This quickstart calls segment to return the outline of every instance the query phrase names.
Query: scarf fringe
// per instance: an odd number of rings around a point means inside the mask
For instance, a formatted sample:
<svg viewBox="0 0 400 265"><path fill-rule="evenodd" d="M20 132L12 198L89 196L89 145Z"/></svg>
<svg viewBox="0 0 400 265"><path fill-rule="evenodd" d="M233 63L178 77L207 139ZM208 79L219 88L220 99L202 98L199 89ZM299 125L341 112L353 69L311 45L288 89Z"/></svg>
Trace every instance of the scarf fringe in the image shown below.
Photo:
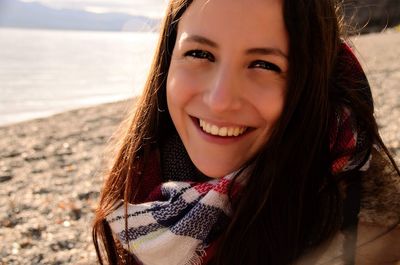
<svg viewBox="0 0 400 265"><path fill-rule="evenodd" d="M206 252L203 246L198 246L196 250L193 255L185 265L201 265L203 263L203 259L206 255Z"/></svg>

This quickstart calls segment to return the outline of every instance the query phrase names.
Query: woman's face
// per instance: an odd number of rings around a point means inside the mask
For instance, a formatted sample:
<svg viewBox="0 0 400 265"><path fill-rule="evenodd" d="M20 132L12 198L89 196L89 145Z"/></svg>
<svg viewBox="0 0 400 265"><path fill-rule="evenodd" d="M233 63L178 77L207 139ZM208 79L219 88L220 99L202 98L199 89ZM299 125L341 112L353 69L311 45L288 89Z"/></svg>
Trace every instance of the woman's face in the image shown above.
<svg viewBox="0 0 400 265"><path fill-rule="evenodd" d="M288 68L288 36L284 25L282 0L194 0L184 14L179 23L177 37L172 56L167 83L167 100L168 108L174 124L192 161L201 172L210 177L221 177L239 169L265 145L272 127L281 115L283 106L287 81L286 76Z"/></svg>

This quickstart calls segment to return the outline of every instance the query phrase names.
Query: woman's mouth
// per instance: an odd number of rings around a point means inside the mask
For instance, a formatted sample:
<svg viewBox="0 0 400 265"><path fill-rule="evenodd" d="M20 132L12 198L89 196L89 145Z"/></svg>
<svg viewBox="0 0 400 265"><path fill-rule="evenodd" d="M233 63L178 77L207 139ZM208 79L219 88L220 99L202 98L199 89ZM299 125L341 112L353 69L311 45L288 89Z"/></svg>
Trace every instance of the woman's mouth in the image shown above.
<svg viewBox="0 0 400 265"><path fill-rule="evenodd" d="M200 128L205 132L212 135L216 136L225 137L236 137L242 135L247 131L249 127L239 126L218 126L216 125L201 119L197 119L199 123Z"/></svg>

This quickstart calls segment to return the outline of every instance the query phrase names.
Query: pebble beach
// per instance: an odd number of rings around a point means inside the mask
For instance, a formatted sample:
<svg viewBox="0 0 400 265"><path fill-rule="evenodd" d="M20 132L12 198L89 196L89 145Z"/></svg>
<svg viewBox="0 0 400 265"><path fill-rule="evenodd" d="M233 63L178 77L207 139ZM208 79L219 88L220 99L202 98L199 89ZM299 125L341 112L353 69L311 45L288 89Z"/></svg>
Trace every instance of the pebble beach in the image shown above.
<svg viewBox="0 0 400 265"><path fill-rule="evenodd" d="M0 265L35 264L50 264L54 265L73 264L97 264L91 237L91 224L103 178L102 169L107 158L106 145L129 109L133 108L134 100L123 101L70 111L46 118L0 127ZM400 165L400 31L390 30L383 33L377 33L353 37L352 42L359 58L369 78L375 102L376 114L382 137Z"/></svg>

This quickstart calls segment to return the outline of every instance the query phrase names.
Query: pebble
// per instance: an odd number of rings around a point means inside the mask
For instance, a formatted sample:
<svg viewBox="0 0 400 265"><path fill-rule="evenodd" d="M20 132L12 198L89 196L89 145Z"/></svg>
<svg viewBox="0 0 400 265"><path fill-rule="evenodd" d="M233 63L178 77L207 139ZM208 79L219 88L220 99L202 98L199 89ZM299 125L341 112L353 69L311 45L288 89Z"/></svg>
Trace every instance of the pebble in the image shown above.
<svg viewBox="0 0 400 265"><path fill-rule="evenodd" d="M3 158L11 158L16 157L21 155L22 154L18 151L11 151L11 152L4 155L3 154Z"/></svg>
<svg viewBox="0 0 400 265"><path fill-rule="evenodd" d="M74 248L75 243L71 241L67 240L63 240L61 241L57 241L56 243L50 244L50 248L54 251L56 252L64 250L69 250Z"/></svg>
<svg viewBox="0 0 400 265"><path fill-rule="evenodd" d="M13 175L9 174L3 174L5 175L0 175L0 183L10 181L13 177Z"/></svg>
<svg viewBox="0 0 400 265"><path fill-rule="evenodd" d="M73 209L72 209L69 214L69 215L73 221L74 219L75 221L80 219L82 215L82 210L77 208Z"/></svg>
<svg viewBox="0 0 400 265"><path fill-rule="evenodd" d="M79 200L88 200L90 198L97 198L99 195L99 191L88 191L90 192L79 193L78 196Z"/></svg>
<svg viewBox="0 0 400 265"><path fill-rule="evenodd" d="M44 227L31 227L27 229L29 230L24 234L31 238L37 240L41 239L42 235L42 231L44 230Z"/></svg>
<svg viewBox="0 0 400 265"><path fill-rule="evenodd" d="M7 218L7 219L0 220L0 227L11 228L15 227L17 225L22 222L22 218L16 218L12 216L8 217Z"/></svg>
<svg viewBox="0 0 400 265"><path fill-rule="evenodd" d="M43 260L44 256L42 253L40 253L32 259L32 264L36 265L37 264L41 264L39 263Z"/></svg>
<svg viewBox="0 0 400 265"><path fill-rule="evenodd" d="M26 153L23 153L22 156L26 162L31 162L33 161L42 160L46 159L46 155L39 153L30 154Z"/></svg>

